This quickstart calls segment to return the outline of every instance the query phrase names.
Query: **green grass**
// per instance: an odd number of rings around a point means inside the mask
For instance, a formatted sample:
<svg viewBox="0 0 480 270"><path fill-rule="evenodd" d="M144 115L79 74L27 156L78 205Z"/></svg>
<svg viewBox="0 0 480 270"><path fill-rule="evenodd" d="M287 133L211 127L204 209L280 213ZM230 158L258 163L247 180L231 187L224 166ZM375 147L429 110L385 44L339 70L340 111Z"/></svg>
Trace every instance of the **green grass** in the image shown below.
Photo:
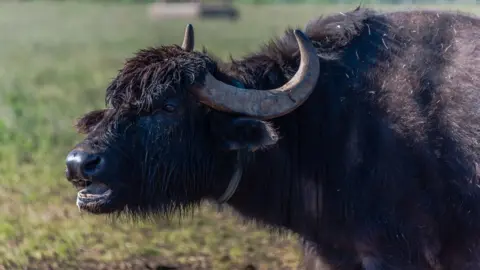
<svg viewBox="0 0 480 270"><path fill-rule="evenodd" d="M28 268L33 269L95 269L100 266L113 269L122 267L139 269L146 262L155 266L166 264L196 265L211 269L231 269L252 264L259 269L295 269L300 257L296 237L272 235L266 230L253 225L244 225L227 211L218 213L208 205L197 211L195 217L186 218L180 223L163 221L138 223L111 221L102 217L79 214L75 205L75 190L63 179L65 154L80 137L72 128L73 121L83 113L103 106L105 86L121 66L124 59L140 48L155 45L181 42L186 21L178 20L155 22L149 20L145 5L129 5L32 2L28 3L0 3L0 265L8 269ZM241 19L235 23L224 21L193 21L196 33L196 48L206 47L225 59L231 54L236 57L253 51L262 43L288 26L301 26L314 16L354 7L298 6L240 6ZM471 11L471 7L462 8Z"/></svg>

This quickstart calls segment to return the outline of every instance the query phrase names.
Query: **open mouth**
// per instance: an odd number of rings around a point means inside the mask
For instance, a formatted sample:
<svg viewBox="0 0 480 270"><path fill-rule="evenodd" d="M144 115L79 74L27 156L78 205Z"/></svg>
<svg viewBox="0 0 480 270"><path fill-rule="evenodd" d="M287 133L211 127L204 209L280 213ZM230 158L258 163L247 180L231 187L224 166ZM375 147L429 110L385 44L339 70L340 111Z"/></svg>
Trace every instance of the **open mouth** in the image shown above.
<svg viewBox="0 0 480 270"><path fill-rule="evenodd" d="M80 210L85 210L89 212L96 213L103 213L110 212L108 209L108 205L110 204L113 191L106 185L102 183L96 182L89 182L86 187L78 191L76 204Z"/></svg>

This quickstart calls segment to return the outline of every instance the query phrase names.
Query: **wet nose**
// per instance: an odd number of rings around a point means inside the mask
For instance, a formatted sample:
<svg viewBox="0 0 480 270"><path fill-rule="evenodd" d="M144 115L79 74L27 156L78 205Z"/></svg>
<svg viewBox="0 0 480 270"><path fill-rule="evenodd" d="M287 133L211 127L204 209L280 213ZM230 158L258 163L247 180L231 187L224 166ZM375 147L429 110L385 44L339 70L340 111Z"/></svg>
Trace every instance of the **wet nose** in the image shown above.
<svg viewBox="0 0 480 270"><path fill-rule="evenodd" d="M86 179L97 176L99 174L100 174L103 168L103 159L99 154L94 154L79 150L73 150L67 155L66 162L67 171L66 172L68 180L81 178Z"/></svg>

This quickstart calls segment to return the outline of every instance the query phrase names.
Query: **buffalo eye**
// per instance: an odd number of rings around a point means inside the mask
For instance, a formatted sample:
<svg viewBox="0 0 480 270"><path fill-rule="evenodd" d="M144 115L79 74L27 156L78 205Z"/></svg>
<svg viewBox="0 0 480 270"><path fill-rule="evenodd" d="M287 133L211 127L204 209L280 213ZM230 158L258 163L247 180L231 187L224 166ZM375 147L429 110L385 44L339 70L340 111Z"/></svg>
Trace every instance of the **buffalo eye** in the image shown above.
<svg viewBox="0 0 480 270"><path fill-rule="evenodd" d="M174 105L170 103L166 103L164 104L162 109L165 111L170 113L175 111L176 108L175 105Z"/></svg>

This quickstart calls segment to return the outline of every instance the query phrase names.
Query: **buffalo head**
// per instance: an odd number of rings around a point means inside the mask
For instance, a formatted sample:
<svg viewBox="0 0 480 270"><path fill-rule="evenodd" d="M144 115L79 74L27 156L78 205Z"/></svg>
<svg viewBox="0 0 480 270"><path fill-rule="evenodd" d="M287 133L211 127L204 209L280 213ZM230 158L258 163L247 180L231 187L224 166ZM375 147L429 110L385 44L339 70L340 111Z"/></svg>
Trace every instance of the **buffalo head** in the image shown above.
<svg viewBox="0 0 480 270"><path fill-rule="evenodd" d="M78 131L87 135L66 157L66 177L78 188L77 207L93 213L108 213L125 211L133 213L162 213L194 204L205 198L214 198L224 202L232 195L241 177L241 171L236 168L241 153L273 145L279 140L275 130L266 120L287 114L302 104L313 91L319 75L319 61L313 46L307 37L300 31L294 31L299 47L301 61L298 71L287 83L275 89L261 90L238 88L229 84L230 78L219 69L215 61L204 53L193 51L194 43L193 27L188 24L182 46L173 45L143 50L127 61L106 90L106 108L87 113L76 124Z"/></svg>

